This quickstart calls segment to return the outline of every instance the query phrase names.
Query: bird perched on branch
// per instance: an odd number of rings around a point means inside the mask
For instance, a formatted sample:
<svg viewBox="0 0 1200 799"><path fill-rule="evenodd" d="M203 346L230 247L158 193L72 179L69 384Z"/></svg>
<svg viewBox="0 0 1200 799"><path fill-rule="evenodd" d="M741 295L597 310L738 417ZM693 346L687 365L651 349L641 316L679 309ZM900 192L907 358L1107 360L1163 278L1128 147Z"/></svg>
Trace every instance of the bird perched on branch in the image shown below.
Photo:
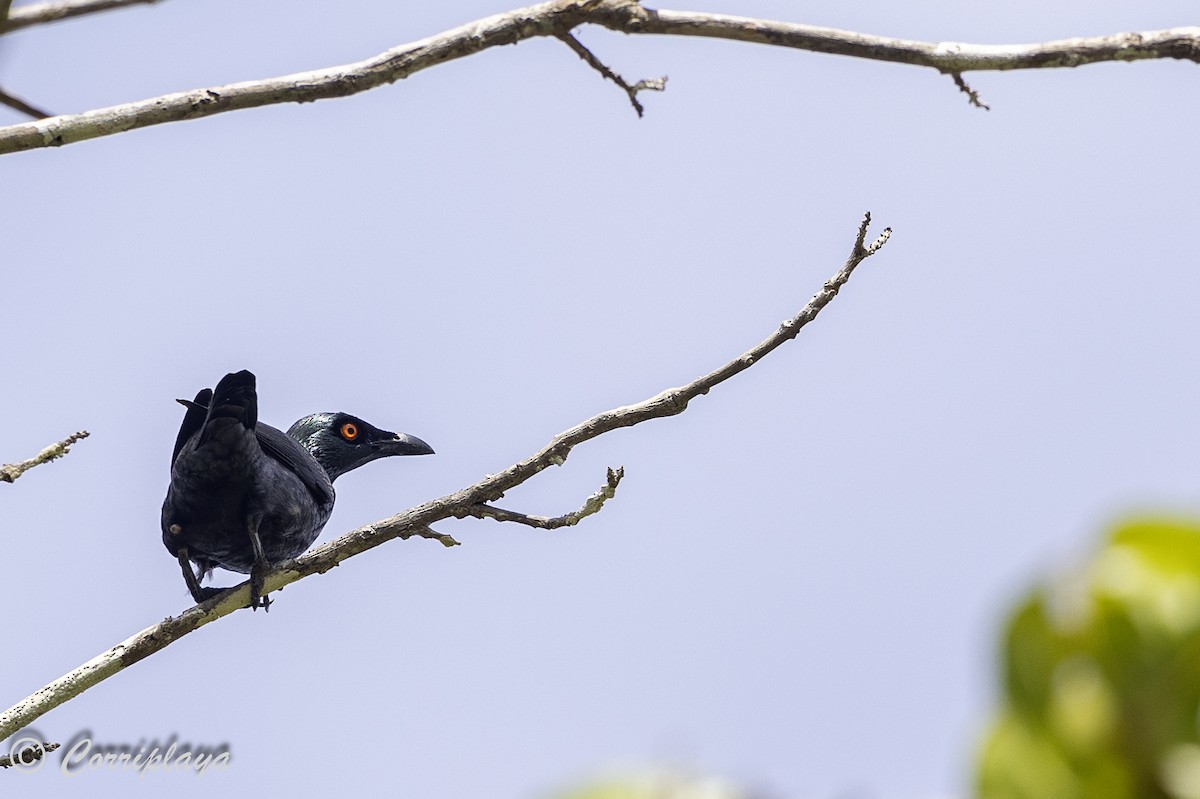
<svg viewBox="0 0 1200 799"><path fill-rule="evenodd" d="M317 413L298 420L286 433L258 421L256 377L246 370L226 375L213 390L202 389L192 401L177 400L187 408L174 448L170 485L163 505L161 521L164 545L178 560L192 597L199 603L227 589L199 586L215 566L250 575L251 607L268 609L270 600L262 594L264 575L270 568L305 551L315 541L333 510L335 495L332 483L337 477L368 462L387 456L433 454L428 444L413 436L388 432L346 413Z"/></svg>

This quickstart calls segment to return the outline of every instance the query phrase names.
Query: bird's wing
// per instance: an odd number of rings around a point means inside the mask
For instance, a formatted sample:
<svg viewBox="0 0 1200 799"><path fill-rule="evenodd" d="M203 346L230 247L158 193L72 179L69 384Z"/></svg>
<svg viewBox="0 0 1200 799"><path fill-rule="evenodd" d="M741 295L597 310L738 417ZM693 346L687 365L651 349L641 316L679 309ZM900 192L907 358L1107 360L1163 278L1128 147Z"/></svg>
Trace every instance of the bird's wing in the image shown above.
<svg viewBox="0 0 1200 799"><path fill-rule="evenodd" d="M180 400L187 408L174 448L172 459L172 466L178 457L180 452L189 439L203 426L207 414L207 410L213 394L212 390L205 388L199 392L191 403Z"/></svg>
<svg viewBox="0 0 1200 799"><path fill-rule="evenodd" d="M330 481L320 465L296 440L277 429L268 425L260 423L255 428L256 437L261 448L268 455L297 475L319 504L332 504L334 498Z"/></svg>

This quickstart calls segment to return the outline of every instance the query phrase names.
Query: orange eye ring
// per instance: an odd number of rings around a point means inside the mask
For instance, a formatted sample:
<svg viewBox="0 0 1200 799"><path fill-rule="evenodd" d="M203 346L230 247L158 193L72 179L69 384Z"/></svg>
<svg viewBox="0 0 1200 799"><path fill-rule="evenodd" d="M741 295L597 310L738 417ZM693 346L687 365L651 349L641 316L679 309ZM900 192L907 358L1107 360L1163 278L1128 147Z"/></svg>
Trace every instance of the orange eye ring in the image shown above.
<svg viewBox="0 0 1200 799"><path fill-rule="evenodd" d="M348 441L352 441L358 438L359 434L359 429L354 423L348 422L342 425L340 429L340 433L343 438Z"/></svg>

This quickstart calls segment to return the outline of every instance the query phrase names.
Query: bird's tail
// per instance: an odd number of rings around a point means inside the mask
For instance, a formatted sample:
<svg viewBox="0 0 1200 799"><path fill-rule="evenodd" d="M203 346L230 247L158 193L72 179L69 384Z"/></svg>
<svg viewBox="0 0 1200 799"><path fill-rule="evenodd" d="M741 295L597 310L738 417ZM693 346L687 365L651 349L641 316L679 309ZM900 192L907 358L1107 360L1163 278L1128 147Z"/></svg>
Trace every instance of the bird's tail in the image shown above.
<svg viewBox="0 0 1200 799"><path fill-rule="evenodd" d="M211 401L213 393L211 389L204 388L198 393L192 402L180 399L176 401L188 408L177 437L172 457L172 465L192 435L203 427Z"/></svg>
<svg viewBox="0 0 1200 799"><path fill-rule="evenodd" d="M250 430L254 430L257 422L257 406L256 383L254 374L246 370L228 374L217 384L209 404L203 430L198 444L203 445L214 431L225 428L234 423L239 423Z"/></svg>

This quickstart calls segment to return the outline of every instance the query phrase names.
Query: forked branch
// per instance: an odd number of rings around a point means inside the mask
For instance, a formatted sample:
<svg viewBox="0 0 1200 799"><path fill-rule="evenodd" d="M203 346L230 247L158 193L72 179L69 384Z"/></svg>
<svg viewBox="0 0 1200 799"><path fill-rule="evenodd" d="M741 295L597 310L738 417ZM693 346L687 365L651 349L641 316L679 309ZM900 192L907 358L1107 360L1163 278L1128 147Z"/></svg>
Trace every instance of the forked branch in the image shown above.
<svg viewBox="0 0 1200 799"><path fill-rule="evenodd" d="M289 102L305 102L352 95L403 79L425 69L495 47L544 36L560 37L591 65L623 88L637 110L639 90L663 88L656 80L630 85L571 39L573 29L588 23L626 34L694 36L732 40L927 67L955 77L961 87L963 72L1071 67L1100 62L1174 58L1200 62L1200 26L1021 45L991 45L921 42L784 22L708 13L649 9L634 0L555 0L489 17L413 43L401 45L364 61L278 77L186 91L120 105L0 128L0 154L67 144L148 126L203 117L236 110ZM20 26L23 13L14 12L11 23ZM77 1L67 4L73 8L86 4Z"/></svg>
<svg viewBox="0 0 1200 799"><path fill-rule="evenodd" d="M637 94L644 90L657 91L661 92L665 90L667 79L666 75L656 79L643 79L632 85L602 62L571 33L567 32L559 35L561 40L586 63L598 72L605 78L614 82L625 92L639 118L644 115L644 108L637 98Z"/></svg>
<svg viewBox="0 0 1200 799"><path fill-rule="evenodd" d="M502 522L512 522L540 529L554 530L578 524L582 519L599 512L607 501L615 496L616 490L625 473L622 466L615 470L608 468L606 484L589 496L578 510L556 517L548 517L524 514L496 507L486 503L479 503L456 513L458 518L470 515L481 519L488 518Z"/></svg>
<svg viewBox="0 0 1200 799"><path fill-rule="evenodd" d="M850 257L795 317L783 323L774 333L739 357L685 385L666 390L641 402L605 411L556 436L534 455L455 493L425 503L374 524L354 530L266 574L263 591L271 592L311 575L326 572L351 557L393 539L417 536L438 539L448 547L455 541L430 529L431 523L474 514L474 510L498 499L507 491L549 467L564 463L573 447L611 431L683 412L692 400L753 365L770 352L792 338L827 306L863 260L877 252L891 234L888 228L871 244L865 243L870 220L869 212L861 223ZM47 712L125 668L162 649L192 631L248 605L250 585L246 583L150 627L120 643L14 705L0 717L0 741ZM578 512L580 518L602 506L606 488L614 491L621 475L612 472L607 486Z"/></svg>

